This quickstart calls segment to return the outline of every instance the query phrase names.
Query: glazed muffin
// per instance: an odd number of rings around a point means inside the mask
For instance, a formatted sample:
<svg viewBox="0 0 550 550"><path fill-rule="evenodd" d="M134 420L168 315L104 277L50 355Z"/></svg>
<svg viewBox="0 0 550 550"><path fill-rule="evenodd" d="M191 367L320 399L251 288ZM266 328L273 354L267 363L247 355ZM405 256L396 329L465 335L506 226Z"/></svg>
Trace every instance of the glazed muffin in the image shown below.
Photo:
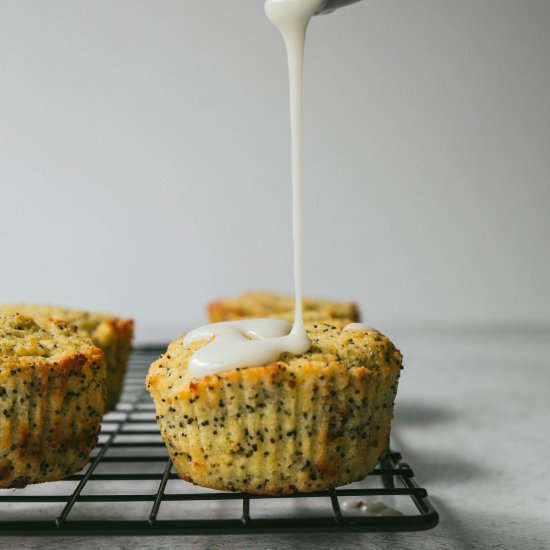
<svg viewBox="0 0 550 550"><path fill-rule="evenodd" d="M209 304L208 309L209 322L217 322L250 318L279 318L292 322L294 318L294 296L264 292L248 292L238 297L218 300ZM303 303L303 318L307 321L338 319L348 319L352 321L359 321L359 311L355 303L304 298Z"/></svg>
<svg viewBox="0 0 550 550"><path fill-rule="evenodd" d="M129 319L122 319L109 314L84 311L56 306L29 304L14 304L12 305L0 305L0 313L19 313L30 316L41 326L47 326L49 318L66 321L77 326L79 333L83 336L91 339L95 345L103 350L107 367L107 373L106 386L107 390L106 403L106 412L113 410L116 406L120 396L131 350L133 334L133 321Z"/></svg>
<svg viewBox="0 0 550 550"><path fill-rule="evenodd" d="M156 418L177 473L184 480L215 489L274 495L318 491L363 479L387 452L391 421L402 357L390 340L375 330L353 325L344 330L347 320L327 323L311 323L306 325L312 345L309 351L301 355L282 354L278 361L264 366L230 370L200 379L193 378L186 367L194 351L209 343L204 340L185 346L181 337L170 344L166 353L150 367L146 385L156 405Z"/></svg>
<svg viewBox="0 0 550 550"><path fill-rule="evenodd" d="M62 321L50 321L44 329L28 316L16 315L0 315L0 437L0 488L21 487L31 483L59 480L82 469L88 461L90 453L96 444L105 407L105 380L106 370L103 352L89 340L78 335L76 327Z"/></svg>

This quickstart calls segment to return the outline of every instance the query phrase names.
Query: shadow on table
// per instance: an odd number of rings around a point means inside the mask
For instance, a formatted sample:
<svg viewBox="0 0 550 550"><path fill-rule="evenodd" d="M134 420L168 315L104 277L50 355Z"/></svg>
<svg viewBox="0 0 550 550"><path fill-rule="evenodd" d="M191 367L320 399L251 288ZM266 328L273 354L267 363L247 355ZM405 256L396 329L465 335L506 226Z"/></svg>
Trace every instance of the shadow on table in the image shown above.
<svg viewBox="0 0 550 550"><path fill-rule="evenodd" d="M472 462L460 453L460 445L457 441L457 452L453 453L439 449L433 453L433 444L429 450L418 446L407 445L407 439L401 435L414 427L416 429L424 427L428 430L435 425L440 426L445 424L445 429L452 432L454 423L460 422L460 414L456 411L446 409L421 402L407 401L396 406L391 435L392 447L402 453L404 461L409 463L422 483L428 483L443 482L447 484L461 483L478 477L488 475L489 470L481 464Z"/></svg>
<svg viewBox="0 0 550 550"><path fill-rule="evenodd" d="M403 460L410 465L419 479L419 483L426 484L437 482L452 485L469 481L482 476L487 476L490 472L488 467L477 464L463 457L448 452L438 451L437 454L427 451L417 451L405 445L398 433L394 432L392 435L392 447L403 455Z"/></svg>
<svg viewBox="0 0 550 550"><path fill-rule="evenodd" d="M395 406L395 422L404 427L421 425L426 426L434 424L442 424L451 422L459 417L459 412L446 409L422 402L406 401L398 401Z"/></svg>
<svg viewBox="0 0 550 550"><path fill-rule="evenodd" d="M550 525L535 518L523 518L511 514L506 517L498 516L490 508L476 507L476 513L469 510L465 502L477 497L483 503L484 494L478 489L489 476L494 475L489 464L475 462L464 453L458 438L452 449L440 450L437 445L437 434L451 435L462 420L460 412L408 400L396 407L396 417L391 436L393 449L402 453L404 461L410 464L420 485L427 489L430 499L440 515L440 525L430 532L441 538L437 548L455 548L459 550L483 548L497 548L505 550L539 550L547 547L550 539ZM425 436L417 445L412 437L425 427L428 437L430 430L435 433L429 447L421 447L426 441ZM445 501L437 496L437 491L444 489L446 495L455 495L454 499ZM465 492L474 493L464 500L457 495L464 496ZM434 547L426 543L425 548Z"/></svg>
<svg viewBox="0 0 550 550"><path fill-rule="evenodd" d="M436 497L431 497L432 502L441 515L440 527L445 533L445 540L451 540L454 544L451 548L464 549L493 548L501 550L542 550L549 547L548 543L550 539L550 529L546 521L538 521L534 517L528 522L518 516L507 515L499 518L499 529L488 528L496 519L489 513L468 514L467 509L459 515L456 511L451 511L442 500Z"/></svg>

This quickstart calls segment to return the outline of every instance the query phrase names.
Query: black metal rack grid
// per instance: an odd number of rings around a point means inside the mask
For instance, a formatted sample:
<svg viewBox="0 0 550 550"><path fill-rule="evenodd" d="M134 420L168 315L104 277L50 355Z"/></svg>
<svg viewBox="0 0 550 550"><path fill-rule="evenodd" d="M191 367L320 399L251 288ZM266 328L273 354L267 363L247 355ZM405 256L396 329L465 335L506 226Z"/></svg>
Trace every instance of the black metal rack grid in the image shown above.
<svg viewBox="0 0 550 550"><path fill-rule="evenodd" d="M22 489L0 490L0 535L125 535L265 533L337 531L353 532L368 531L412 531L433 528L438 522L438 515L428 498L427 491L416 483L412 470L397 452L392 452L363 482L322 492L277 497L215 491L197 487L178 479L172 468L154 418L154 406L143 385L147 367L164 350L159 347L142 347L134 350L121 399L116 411L105 416L100 439L87 467L83 471L60 482L41 484ZM400 499L399 508L402 515L386 516L367 514L358 510L346 510L345 499L363 499L375 503Z"/></svg>

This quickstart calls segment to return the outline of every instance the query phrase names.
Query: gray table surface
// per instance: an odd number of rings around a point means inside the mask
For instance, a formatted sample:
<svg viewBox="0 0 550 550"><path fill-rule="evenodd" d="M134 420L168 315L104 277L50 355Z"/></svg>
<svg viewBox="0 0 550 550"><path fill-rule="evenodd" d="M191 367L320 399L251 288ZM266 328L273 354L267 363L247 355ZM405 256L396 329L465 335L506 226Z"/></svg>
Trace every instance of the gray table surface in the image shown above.
<svg viewBox="0 0 550 550"><path fill-rule="evenodd" d="M392 533L237 536L92 538L0 538L0 548L34 549L39 548L147 549L288 548L357 548L406 550L496 548L525 550L550 548L550 484L547 466L550 462L550 327L546 325L527 326L401 329L391 335L404 354L406 366L400 384L392 437L394 445L413 467L420 483L428 489L431 498L441 515L440 525L431 530L417 533Z"/></svg>

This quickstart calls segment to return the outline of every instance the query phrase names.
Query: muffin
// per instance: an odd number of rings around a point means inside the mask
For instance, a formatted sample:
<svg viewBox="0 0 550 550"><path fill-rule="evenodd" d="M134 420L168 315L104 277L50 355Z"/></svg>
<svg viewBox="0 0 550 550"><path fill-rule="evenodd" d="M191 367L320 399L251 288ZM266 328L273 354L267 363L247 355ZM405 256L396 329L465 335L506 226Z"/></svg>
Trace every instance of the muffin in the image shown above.
<svg viewBox="0 0 550 550"><path fill-rule="evenodd" d="M312 343L310 351L300 355L282 354L278 361L262 366L225 371L202 379L193 378L187 368L192 353L212 340L195 342L185 347L182 336L170 344L166 353L150 367L146 385L156 405L156 418L176 471L182 479L214 489L274 495L318 491L363 479L387 452L393 407L401 365L402 356L389 339L375 330L357 324L348 326L346 320L305 324Z"/></svg>
<svg viewBox="0 0 550 550"><path fill-rule="evenodd" d="M88 462L90 453L96 444L105 407L105 380L106 370L103 352L88 339L79 336L75 327L65 322L51 320L44 329L28 316L15 315L0 315L0 445L0 488L21 487L31 483L59 480L82 469Z"/></svg>
<svg viewBox="0 0 550 550"><path fill-rule="evenodd" d="M264 292L247 292L239 297L218 300L209 304L208 309L208 315L210 322L217 322L250 318L280 318L292 322L294 318L294 296ZM348 319L352 321L359 321L359 312L355 303L304 298L303 303L303 314L304 320L309 321L337 319Z"/></svg>
<svg viewBox="0 0 550 550"><path fill-rule="evenodd" d="M133 334L133 321L129 319L122 319L108 314L90 312L55 306L28 304L15 304L11 305L0 305L0 313L19 313L30 316L41 326L46 327L50 318L66 321L77 326L79 333L83 336L91 339L94 344L103 350L107 367L106 392L106 412L113 410L118 402L121 392L131 349Z"/></svg>

